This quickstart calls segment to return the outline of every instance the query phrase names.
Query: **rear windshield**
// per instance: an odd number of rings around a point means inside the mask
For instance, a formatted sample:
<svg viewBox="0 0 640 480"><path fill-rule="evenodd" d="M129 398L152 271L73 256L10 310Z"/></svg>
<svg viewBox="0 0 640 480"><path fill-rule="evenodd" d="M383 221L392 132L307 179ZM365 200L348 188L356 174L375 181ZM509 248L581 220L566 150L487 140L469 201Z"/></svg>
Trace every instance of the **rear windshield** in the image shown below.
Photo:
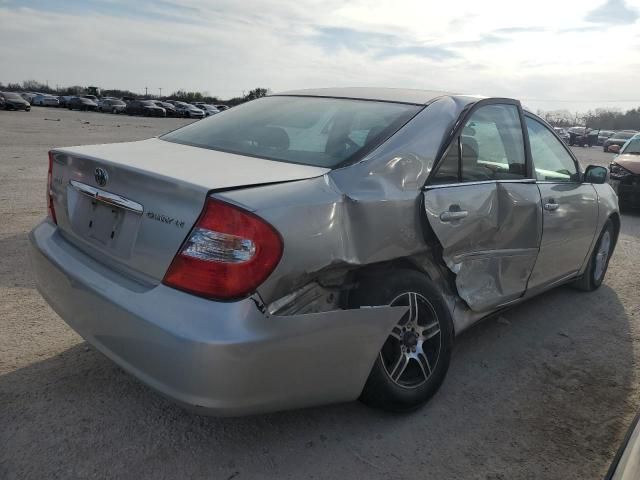
<svg viewBox="0 0 640 480"><path fill-rule="evenodd" d="M200 147L287 162L333 168L358 156L364 150L395 131L419 111L421 106L371 101L310 97L273 96L252 101L229 110L222 115L212 116L169 133L159 138L168 141Z"/></svg>

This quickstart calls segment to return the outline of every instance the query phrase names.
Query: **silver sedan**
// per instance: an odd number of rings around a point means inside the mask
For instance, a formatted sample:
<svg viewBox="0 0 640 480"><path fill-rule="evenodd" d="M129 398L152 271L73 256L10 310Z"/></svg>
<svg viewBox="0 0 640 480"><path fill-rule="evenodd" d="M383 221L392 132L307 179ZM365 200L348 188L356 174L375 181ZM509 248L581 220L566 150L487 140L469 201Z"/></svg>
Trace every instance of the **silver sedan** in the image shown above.
<svg viewBox="0 0 640 480"><path fill-rule="evenodd" d="M360 399L367 404L394 411L408 411L421 405L435 394L447 373L455 337L482 318L564 283L590 292L601 285L620 230L617 197L607 182L607 169L593 165L584 171L553 129L514 100L414 90L361 88L287 92L252 101L156 138L136 142L53 149L49 154L48 217L31 232L32 255L39 291L61 317L98 350L159 392L200 412L222 415L238 415Z"/></svg>

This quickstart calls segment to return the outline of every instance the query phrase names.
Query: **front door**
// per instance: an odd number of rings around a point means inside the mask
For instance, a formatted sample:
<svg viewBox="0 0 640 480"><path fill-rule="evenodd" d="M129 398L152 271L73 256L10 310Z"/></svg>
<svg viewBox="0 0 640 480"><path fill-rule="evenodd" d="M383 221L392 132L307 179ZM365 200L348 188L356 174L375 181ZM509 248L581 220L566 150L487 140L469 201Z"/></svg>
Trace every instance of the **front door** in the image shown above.
<svg viewBox="0 0 640 480"><path fill-rule="evenodd" d="M442 159L431 174L424 191L424 202L428 223L443 248L443 259L455 276L458 293L471 309L478 312L489 311L518 299L524 294L538 254L542 229L542 209L539 191L527 165L521 120L521 111L518 102L500 103L481 102L469 115L463 127L457 134Z"/></svg>
<svg viewBox="0 0 640 480"><path fill-rule="evenodd" d="M531 117L527 116L526 121L531 150L531 154L543 206L543 233L539 256L529 283L531 294L576 275L585 262L596 232L598 210L597 195L593 185L581 183L578 165L561 141L550 130L547 126Z"/></svg>

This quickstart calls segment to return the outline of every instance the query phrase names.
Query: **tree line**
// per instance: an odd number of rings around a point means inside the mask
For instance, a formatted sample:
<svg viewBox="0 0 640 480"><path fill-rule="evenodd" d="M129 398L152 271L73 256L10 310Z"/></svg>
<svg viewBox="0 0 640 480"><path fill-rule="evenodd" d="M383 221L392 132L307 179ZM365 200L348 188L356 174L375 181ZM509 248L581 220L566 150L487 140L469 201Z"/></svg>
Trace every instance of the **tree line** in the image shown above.
<svg viewBox="0 0 640 480"><path fill-rule="evenodd" d="M205 92L179 90L165 96L152 95L141 95L128 90L114 89L101 89L101 95L122 98L171 99L190 103L195 102L201 102L213 104L222 104L233 106L243 103L247 101L266 96L270 90L263 88L256 88L249 91L247 94L225 100L217 96L212 96ZM59 88L52 88L47 84L34 80L26 80L21 83L9 83L5 85L0 81L0 91L32 91L60 96L69 95L79 95L89 93L91 88L96 87L85 87L77 85Z"/></svg>
<svg viewBox="0 0 640 480"><path fill-rule="evenodd" d="M640 131L640 107L623 112L621 111L602 109L598 109L579 114L572 114L566 110L550 111L538 111L538 116L545 119L550 125L561 127L584 126L595 129L608 130L636 130Z"/></svg>

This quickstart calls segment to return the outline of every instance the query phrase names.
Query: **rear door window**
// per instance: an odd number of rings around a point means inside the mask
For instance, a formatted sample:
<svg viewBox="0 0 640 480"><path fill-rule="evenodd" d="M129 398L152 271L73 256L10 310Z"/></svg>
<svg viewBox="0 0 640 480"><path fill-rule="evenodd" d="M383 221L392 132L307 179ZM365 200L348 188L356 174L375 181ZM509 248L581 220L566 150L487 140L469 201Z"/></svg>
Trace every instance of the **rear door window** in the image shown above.
<svg viewBox="0 0 640 480"><path fill-rule="evenodd" d="M453 142L433 178L432 183L451 183L456 179L460 182L467 182L501 180L516 180L526 178L526 165L523 135L518 108L514 105L506 104L491 104L479 108L470 116L460 134Z"/></svg>

